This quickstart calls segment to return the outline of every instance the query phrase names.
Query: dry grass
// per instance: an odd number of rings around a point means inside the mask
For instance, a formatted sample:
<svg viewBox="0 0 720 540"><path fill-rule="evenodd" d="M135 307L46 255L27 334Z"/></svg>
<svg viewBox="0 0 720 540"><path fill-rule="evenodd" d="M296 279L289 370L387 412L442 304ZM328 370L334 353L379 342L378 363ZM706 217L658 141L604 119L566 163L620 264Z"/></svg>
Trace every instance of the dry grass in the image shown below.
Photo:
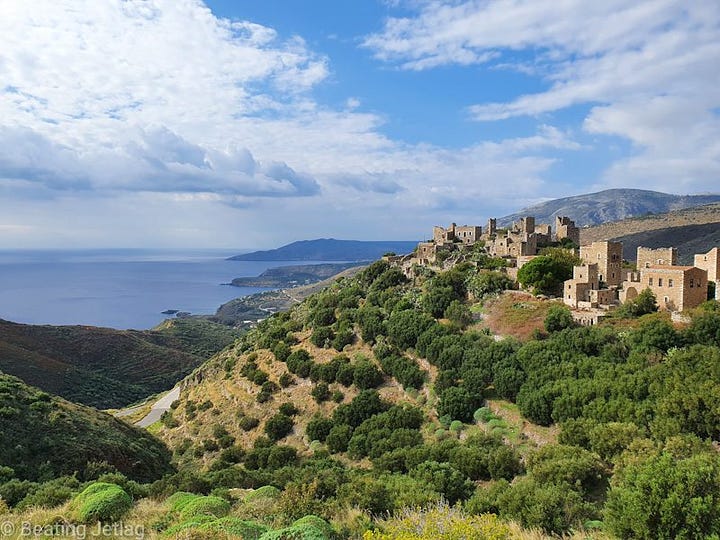
<svg viewBox="0 0 720 540"><path fill-rule="evenodd" d="M545 427L536 425L524 419L517 405L505 400L495 399L487 399L487 405L491 412L501 419L505 426L501 425L505 431L504 436L507 442L516 447L523 453L527 450L548 444L557 443L557 439L559 434L559 428L556 426ZM492 429L492 425L488 426Z"/></svg>
<svg viewBox="0 0 720 540"><path fill-rule="evenodd" d="M549 309L556 301L552 300L539 299L528 293L519 291L506 291L504 293L487 301L483 308L482 321L474 327L479 328L488 328L493 334L501 336L512 336L524 341L530 339L535 331L544 331L544 320Z"/></svg>
<svg viewBox="0 0 720 540"><path fill-rule="evenodd" d="M295 377L296 384L279 390L269 402L257 403L260 387L241 375L240 371L247 360L247 354L238 355L233 349L222 353L212 364L207 366L197 380L182 391L179 405L173 414L180 423L180 427L168 428L158 424L151 426L153 432L160 436L173 449L185 439L190 437L196 445L205 439L211 439L213 426L220 424L236 439L236 444L249 449L258 437L264 435L264 422L275 414L282 403L291 403L299 409L293 430L281 443L297 448L300 455L310 455L309 442L305 436L306 425L316 413L329 417L338 405L331 401L318 404L311 395L314 384L308 379ZM411 396L392 378L388 378L378 389L382 398L393 403L405 402L419 405L421 395L427 401L426 392ZM308 341L312 332L306 331L294 333L300 343L291 348L307 350L316 363L327 363L340 353L332 349L318 348ZM268 374L270 380L279 385L279 377L288 371L285 363L277 361L270 350L258 350L256 362L259 368ZM369 359L374 359L371 347L359 340L355 344L346 347L343 353L352 359L361 355ZM197 405L209 400L214 404L212 408L204 411L198 410L194 419L187 419L184 405L190 400ZM239 427L238 413L257 418L262 422L258 427L247 432ZM340 390L344 396L342 403L349 403L359 392L355 387L345 388L337 382L330 385L330 391ZM233 369L227 373L221 367L231 356L237 359ZM218 452L207 452L202 459L207 466L217 456ZM430 406L424 407L429 415Z"/></svg>

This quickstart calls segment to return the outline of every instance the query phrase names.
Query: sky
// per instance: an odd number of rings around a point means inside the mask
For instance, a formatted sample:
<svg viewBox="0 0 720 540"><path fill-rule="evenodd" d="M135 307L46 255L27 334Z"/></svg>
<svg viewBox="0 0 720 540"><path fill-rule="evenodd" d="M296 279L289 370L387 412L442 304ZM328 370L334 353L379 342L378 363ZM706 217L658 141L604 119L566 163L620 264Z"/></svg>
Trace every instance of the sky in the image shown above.
<svg viewBox="0 0 720 540"><path fill-rule="evenodd" d="M0 248L171 247L265 248L310 238L415 240L427 237L433 224L480 224L540 201L616 187L632 187L681 194L720 192L720 3L715 0L603 0L245 0L0 0Z"/></svg>

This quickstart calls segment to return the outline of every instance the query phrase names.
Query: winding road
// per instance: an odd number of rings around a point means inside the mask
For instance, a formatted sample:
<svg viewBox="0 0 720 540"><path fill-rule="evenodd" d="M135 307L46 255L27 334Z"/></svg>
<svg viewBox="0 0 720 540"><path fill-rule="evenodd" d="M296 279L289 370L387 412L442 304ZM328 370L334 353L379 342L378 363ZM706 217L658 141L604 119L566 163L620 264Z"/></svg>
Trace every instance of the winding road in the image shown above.
<svg viewBox="0 0 720 540"><path fill-rule="evenodd" d="M138 427L146 428L158 421L165 412L170 410L172 403L180 397L181 388L177 386L160 398L153 404L149 413L143 418L134 424Z"/></svg>

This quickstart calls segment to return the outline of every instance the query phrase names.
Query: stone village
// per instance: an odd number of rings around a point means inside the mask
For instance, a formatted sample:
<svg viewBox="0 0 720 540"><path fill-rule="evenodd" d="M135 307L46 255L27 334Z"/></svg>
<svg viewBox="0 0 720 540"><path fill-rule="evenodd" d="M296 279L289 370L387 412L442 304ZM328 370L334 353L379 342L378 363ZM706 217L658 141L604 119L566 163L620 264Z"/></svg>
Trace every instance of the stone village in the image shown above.
<svg viewBox="0 0 720 540"><path fill-rule="evenodd" d="M570 218L557 216L555 220L554 233L551 224L535 224L535 217L524 217L505 229L498 228L495 219L489 219L486 227L451 224L448 228L434 226L432 240L420 242L413 253L401 256L389 256L385 259L402 269L408 277L413 277L420 266L438 270L447 269L460 260L465 251L482 245L487 255L504 259L506 266L503 270L513 279L517 279L517 272L525 264L539 255L541 248L550 245L569 246L581 259L582 264L574 267L572 278L563 283L562 301L570 307L577 322L587 325L596 323L609 311L621 304L635 298L643 290L650 289L655 295L659 309L677 313L696 307L707 299L710 284L715 283L715 297L720 300L720 250L716 246L706 253L695 254L693 266L679 265L677 249L673 247L655 249L638 247L635 268L629 268L623 264L623 244L615 241L596 241L580 247L580 230Z"/></svg>

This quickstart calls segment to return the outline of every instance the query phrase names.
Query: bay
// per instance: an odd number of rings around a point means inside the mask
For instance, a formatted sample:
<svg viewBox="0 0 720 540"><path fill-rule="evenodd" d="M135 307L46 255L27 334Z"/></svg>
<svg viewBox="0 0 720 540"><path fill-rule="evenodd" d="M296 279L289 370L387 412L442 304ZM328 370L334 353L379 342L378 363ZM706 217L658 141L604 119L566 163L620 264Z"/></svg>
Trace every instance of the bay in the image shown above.
<svg viewBox="0 0 720 540"><path fill-rule="evenodd" d="M227 257L237 255L238 251L199 249L171 250L108 249L104 250L0 250L0 318L28 324L79 325L103 326L119 329L149 329L168 318L162 311L172 309L199 314L212 314L223 303L235 298L256 293L267 289L224 285L236 277L255 276L270 267L298 264L297 261L227 261Z"/></svg>

